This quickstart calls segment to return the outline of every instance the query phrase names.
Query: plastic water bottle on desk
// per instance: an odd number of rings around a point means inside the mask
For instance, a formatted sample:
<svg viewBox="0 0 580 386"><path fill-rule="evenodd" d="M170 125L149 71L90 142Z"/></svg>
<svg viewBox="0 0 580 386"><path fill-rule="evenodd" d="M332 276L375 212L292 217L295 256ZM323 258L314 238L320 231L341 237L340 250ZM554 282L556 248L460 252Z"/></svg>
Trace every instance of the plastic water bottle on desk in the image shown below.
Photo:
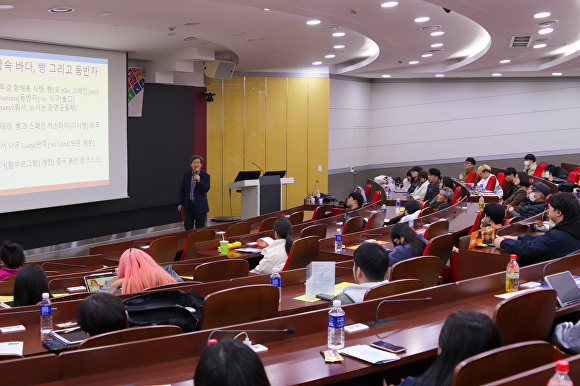
<svg viewBox="0 0 580 386"><path fill-rule="evenodd" d="M470 195L473 196L476 194L475 188L475 184L471 186L470 189Z"/></svg>
<svg viewBox="0 0 580 386"><path fill-rule="evenodd" d="M341 307L341 300L334 300L331 308L328 315L328 348L335 351L344 348L345 344L344 325L345 327L345 314Z"/></svg>
<svg viewBox="0 0 580 386"><path fill-rule="evenodd" d="M397 213L401 213L401 208L402 210L401 203L401 202L399 198L397 198L396 203L396 209Z"/></svg>
<svg viewBox="0 0 580 386"><path fill-rule="evenodd" d="M49 298L49 293L42 293L42 299L40 303L40 330L42 339L51 339L49 334L53 331L52 316L52 306L51 302Z"/></svg>
<svg viewBox="0 0 580 386"><path fill-rule="evenodd" d="M575 188L574 187L573 192L574 198L575 196L578 200L579 196L577 188Z"/></svg>
<svg viewBox="0 0 580 386"><path fill-rule="evenodd" d="M573 386L573 383L571 379L568 374L569 368L569 363L564 360L558 360L556 366L556 374L551 378L547 384L547 386Z"/></svg>
<svg viewBox="0 0 580 386"><path fill-rule="evenodd" d="M335 252L337 253L342 252L342 230L339 228L337 228L335 238Z"/></svg>
<svg viewBox="0 0 580 386"><path fill-rule="evenodd" d="M385 213L386 215L387 208L385 204L383 204L381 209L383 213Z"/></svg>
<svg viewBox="0 0 580 386"><path fill-rule="evenodd" d="M483 195L482 194L479 198L479 210L483 210L485 205L485 200Z"/></svg>
<svg viewBox="0 0 580 386"><path fill-rule="evenodd" d="M519 266L517 262L517 256L513 253L510 258L510 261L507 266L506 271L506 292L508 293L513 292L517 292L519 288Z"/></svg>
<svg viewBox="0 0 580 386"><path fill-rule="evenodd" d="M279 273L279 269L277 268L273 268L272 273L270 277L270 284L274 286L278 287L279 293L279 303L281 303L281 277Z"/></svg>
<svg viewBox="0 0 580 386"><path fill-rule="evenodd" d="M480 194L483 194L485 191L483 184L479 184L479 188Z"/></svg>

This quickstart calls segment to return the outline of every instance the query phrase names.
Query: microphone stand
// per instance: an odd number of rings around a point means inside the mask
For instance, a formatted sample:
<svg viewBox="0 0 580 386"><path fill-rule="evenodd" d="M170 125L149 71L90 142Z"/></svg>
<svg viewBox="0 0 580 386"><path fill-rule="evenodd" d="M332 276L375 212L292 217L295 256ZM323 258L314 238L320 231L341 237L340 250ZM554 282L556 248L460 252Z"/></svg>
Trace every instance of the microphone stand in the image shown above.
<svg viewBox="0 0 580 386"><path fill-rule="evenodd" d="M394 302L417 301L425 301L432 300L431 296L430 297L422 298L400 299L389 299L381 301L378 305L376 309L375 318L373 322L367 323L366 323L368 326L375 327L396 322L396 320L387 318L379 320L378 317L379 308L385 303Z"/></svg>

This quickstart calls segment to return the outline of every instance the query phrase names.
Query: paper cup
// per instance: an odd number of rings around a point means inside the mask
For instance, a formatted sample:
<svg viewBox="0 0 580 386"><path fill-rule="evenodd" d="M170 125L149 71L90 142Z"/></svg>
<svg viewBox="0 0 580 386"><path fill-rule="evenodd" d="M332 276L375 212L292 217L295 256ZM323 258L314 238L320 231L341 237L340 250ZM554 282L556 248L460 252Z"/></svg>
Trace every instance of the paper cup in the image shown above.
<svg viewBox="0 0 580 386"><path fill-rule="evenodd" d="M226 240L220 240L220 254L227 255L228 251L228 241Z"/></svg>

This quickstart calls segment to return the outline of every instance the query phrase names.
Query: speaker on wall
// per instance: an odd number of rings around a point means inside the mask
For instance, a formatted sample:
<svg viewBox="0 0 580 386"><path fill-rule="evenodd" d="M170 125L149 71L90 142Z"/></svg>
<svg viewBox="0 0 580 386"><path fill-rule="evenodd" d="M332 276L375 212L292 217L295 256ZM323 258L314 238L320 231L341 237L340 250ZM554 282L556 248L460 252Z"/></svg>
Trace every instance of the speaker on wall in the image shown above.
<svg viewBox="0 0 580 386"><path fill-rule="evenodd" d="M204 62L204 72L206 76L210 78L223 79L231 79L236 66L235 62L217 59L218 60Z"/></svg>

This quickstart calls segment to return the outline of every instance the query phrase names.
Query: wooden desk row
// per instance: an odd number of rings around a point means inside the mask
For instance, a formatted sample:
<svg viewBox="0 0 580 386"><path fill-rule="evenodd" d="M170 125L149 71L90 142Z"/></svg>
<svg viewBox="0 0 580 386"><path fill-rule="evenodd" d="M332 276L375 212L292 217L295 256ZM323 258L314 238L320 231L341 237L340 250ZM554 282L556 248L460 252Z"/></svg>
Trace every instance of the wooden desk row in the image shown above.
<svg viewBox="0 0 580 386"><path fill-rule="evenodd" d="M437 351L439 330L448 315L457 310L474 310L491 316L500 299L493 295L505 292L505 274L500 273L455 283L453 283L371 301L344 306L347 324L368 322L374 319L377 306L384 299L395 299L404 301L383 304L379 311L379 318L389 317L397 322L345 335L347 346L370 343L381 338L408 348L398 361L380 365L371 365L346 357L343 363L325 364L319 351L326 348L327 330L327 310L323 309L228 327L232 330L246 330L254 343L261 343L268 347L268 351L260 354L270 381L272 385L291 385L300 384L317 385L334 384L365 375L378 372L389 378L401 368L434 357ZM43 356L2 362L6 381L11 384L38 383L65 385L80 384L93 385L106 383L143 385L187 382L192 379L198 357L206 346L210 331L200 331L171 337L153 339L98 348L64 352L57 357ZM549 271L571 269L578 272L580 253L550 265ZM540 279L545 262L520 269L521 282ZM253 332L249 330L282 329L294 327L296 332L292 335L273 332ZM580 310L580 304L557 309L557 317ZM26 368L25 364L39 371L16 374ZM220 339L226 336L233 337L234 332L213 334Z"/></svg>

